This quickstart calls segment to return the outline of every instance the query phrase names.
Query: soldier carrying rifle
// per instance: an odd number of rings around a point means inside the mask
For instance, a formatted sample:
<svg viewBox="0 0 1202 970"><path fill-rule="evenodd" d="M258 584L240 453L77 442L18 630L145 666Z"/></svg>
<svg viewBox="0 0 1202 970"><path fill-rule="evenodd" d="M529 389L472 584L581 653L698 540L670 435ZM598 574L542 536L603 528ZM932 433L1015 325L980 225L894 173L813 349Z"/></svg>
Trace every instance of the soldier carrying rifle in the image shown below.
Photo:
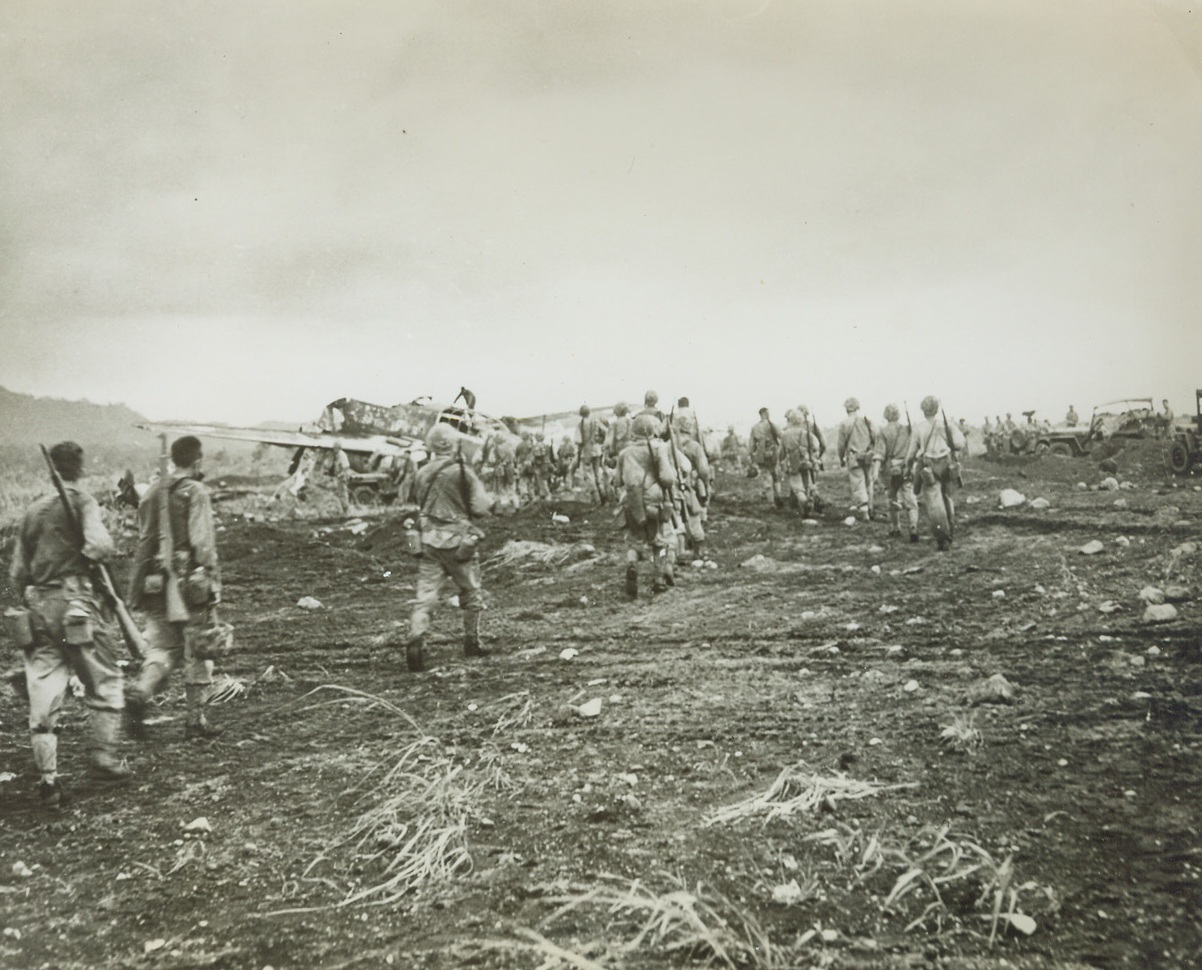
<svg viewBox="0 0 1202 970"><path fill-rule="evenodd" d="M77 486L83 467L83 448L69 440L54 445L47 454L58 492L35 501L25 512L14 549L10 572L13 587L23 592L24 609L9 609L5 616L11 633L24 651L33 760L40 774L40 798L47 808L57 809L68 800L58 776L56 725L72 672L84 685L84 703L89 709L90 777L101 782L124 782L131 775L119 752L123 700L123 674L117 663L116 634L111 620L113 604L106 602L105 583L97 566L113 554L114 544L102 521L97 501Z"/></svg>
<svg viewBox="0 0 1202 970"><path fill-rule="evenodd" d="M145 737L144 720L150 700L165 684L173 669L183 665L186 703L185 737L191 739L214 738L224 730L208 722L203 706L205 694L212 681L211 659L222 632L229 629L216 620L216 607L221 598L221 584L210 492L203 482L201 441L190 435L176 439L169 448L173 471L168 468L165 435L158 479L145 493L138 509L139 537L129 595L130 604L145 609L149 617L147 657L127 700L131 734L140 739Z"/></svg>

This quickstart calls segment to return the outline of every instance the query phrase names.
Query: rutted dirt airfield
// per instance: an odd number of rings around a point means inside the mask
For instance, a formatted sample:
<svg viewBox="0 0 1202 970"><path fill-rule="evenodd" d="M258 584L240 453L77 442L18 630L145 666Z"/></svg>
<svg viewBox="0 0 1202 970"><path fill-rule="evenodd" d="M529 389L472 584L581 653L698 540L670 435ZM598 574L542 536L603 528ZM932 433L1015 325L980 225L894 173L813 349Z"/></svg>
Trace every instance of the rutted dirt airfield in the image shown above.
<svg viewBox="0 0 1202 970"><path fill-rule="evenodd" d="M1078 490L1104 477L1088 459L966 464L962 531L951 553L886 538L885 523L843 525L843 480L831 471L822 480L834 508L816 525L769 509L756 481L723 474L709 524L716 569L681 566L675 590L631 604L621 592L622 533L611 512L564 499L487 523L485 642L495 655L469 664L460 657L458 611L439 611L425 675L407 674L401 645L416 568L402 553L397 518L376 513L354 531L332 521L263 521L255 495L219 503L228 618L236 625L240 651L220 671L237 679L212 716L227 732L215 743L184 743L180 686L164 698L148 744L128 749L137 781L124 791L90 787L84 776L83 708L69 703L59 751L73 805L52 818L39 808L22 703L4 687L0 708L0 798L0 964L62 968L636 967L701 965L875 967L1185 967L1202 965L1202 761L1201 492L1118 455L1120 491ZM1175 620L1145 623L1141 589L1185 587ZM997 508L1002 487L1049 500L1050 509Z"/></svg>

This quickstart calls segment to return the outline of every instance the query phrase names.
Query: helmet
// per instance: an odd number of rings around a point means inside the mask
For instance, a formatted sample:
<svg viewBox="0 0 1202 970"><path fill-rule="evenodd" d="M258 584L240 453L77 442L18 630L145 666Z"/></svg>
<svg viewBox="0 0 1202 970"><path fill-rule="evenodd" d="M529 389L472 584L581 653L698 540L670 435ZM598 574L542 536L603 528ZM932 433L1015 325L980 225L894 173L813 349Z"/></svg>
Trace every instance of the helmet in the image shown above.
<svg viewBox="0 0 1202 970"><path fill-rule="evenodd" d="M801 423L801 416L799 412L794 409L790 409L785 412L786 422L791 425L797 425Z"/></svg>
<svg viewBox="0 0 1202 970"><path fill-rule="evenodd" d="M590 413L590 408L586 404L580 406L579 413L582 416L588 416Z"/></svg>
<svg viewBox="0 0 1202 970"><path fill-rule="evenodd" d="M649 438L654 436L659 433L659 423L653 416L644 414L636 417L632 424L631 433L633 437L642 438Z"/></svg>
<svg viewBox="0 0 1202 970"><path fill-rule="evenodd" d="M940 408L940 402L938 398L932 395L927 395L921 402L920 406L923 413L929 417L937 413Z"/></svg>
<svg viewBox="0 0 1202 970"><path fill-rule="evenodd" d="M448 424L440 422L435 424L426 435L426 444L431 453L438 454L447 454L454 449L456 442L456 435L453 429Z"/></svg>
<svg viewBox="0 0 1202 970"><path fill-rule="evenodd" d="M886 421L893 421L899 419L900 413L895 404L887 404L884 410L884 417Z"/></svg>
<svg viewBox="0 0 1202 970"><path fill-rule="evenodd" d="M860 408L860 403L856 397L850 397L844 401L844 409L849 412L859 410Z"/></svg>
<svg viewBox="0 0 1202 970"><path fill-rule="evenodd" d="M624 416L628 413L628 405L624 402L619 402L614 405L613 411L615 415L619 417Z"/></svg>
<svg viewBox="0 0 1202 970"><path fill-rule="evenodd" d="M658 395L656 391L652 390L648 390L645 394L644 399L644 403L645 407L655 407L658 402Z"/></svg>

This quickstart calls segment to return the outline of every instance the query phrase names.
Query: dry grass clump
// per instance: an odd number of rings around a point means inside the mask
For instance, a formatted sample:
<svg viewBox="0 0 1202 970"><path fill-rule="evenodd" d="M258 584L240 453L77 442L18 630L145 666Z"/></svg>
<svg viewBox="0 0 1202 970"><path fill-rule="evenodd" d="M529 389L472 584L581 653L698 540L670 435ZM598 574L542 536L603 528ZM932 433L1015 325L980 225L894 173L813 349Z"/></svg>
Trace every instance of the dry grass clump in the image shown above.
<svg viewBox="0 0 1202 970"><path fill-rule="evenodd" d="M438 741L424 736L403 749L398 760L378 778L369 778L370 789L361 800L373 802L354 819L342 844L352 843L359 863L384 862L384 881L353 891L339 904L344 906L370 899L379 905L393 902L426 882L445 880L472 866L466 843L467 823L473 804L484 789L483 782L466 777L464 767L437 753Z"/></svg>
<svg viewBox="0 0 1202 970"><path fill-rule="evenodd" d="M639 950L650 950L663 955L680 954L729 967L754 967L774 970L792 965L790 952L773 943L751 912L740 910L731 900L699 884L690 890L681 879L665 877L672 887L659 893L637 880L627 880L611 875L602 875L604 883L586 891L549 900L562 904L540 924L545 929L572 911L584 908L603 908L609 918L604 932L606 940L623 939L618 946L619 960Z"/></svg>
<svg viewBox="0 0 1202 970"><path fill-rule="evenodd" d="M486 564L508 566L523 560L544 565L558 565L571 556L572 546L543 543L531 540L510 540L496 553L487 559Z"/></svg>
<svg viewBox="0 0 1202 970"><path fill-rule="evenodd" d="M951 723L942 727L940 737L944 744L953 750L963 752L971 756L978 752L983 743L983 736L981 732L975 725L975 712L957 713Z"/></svg>
<svg viewBox="0 0 1202 970"><path fill-rule="evenodd" d="M782 770L768 790L737 803L717 810L704 819L703 825L727 824L762 815L764 825L776 818L787 818L826 807L833 810L839 801L856 800L874 796L886 791L918 787L912 783L888 785L854 779L838 772L832 775L822 775L812 772L803 761Z"/></svg>

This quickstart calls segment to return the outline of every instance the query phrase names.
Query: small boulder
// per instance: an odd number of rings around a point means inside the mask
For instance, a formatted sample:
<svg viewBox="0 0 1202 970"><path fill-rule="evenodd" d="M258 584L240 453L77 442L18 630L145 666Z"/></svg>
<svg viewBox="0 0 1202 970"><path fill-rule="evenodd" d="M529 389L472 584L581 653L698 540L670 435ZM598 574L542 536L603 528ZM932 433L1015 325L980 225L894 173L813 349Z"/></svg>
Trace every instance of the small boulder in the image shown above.
<svg viewBox="0 0 1202 970"><path fill-rule="evenodd" d="M1033 509L1043 510L1049 508L1051 504L1050 501L1043 497L1039 497L1030 502L1030 507Z"/></svg>
<svg viewBox="0 0 1202 970"><path fill-rule="evenodd" d="M985 703L1012 703L1015 695L1015 688L1001 673L992 676L973 685L967 692L967 699L969 703L975 705Z"/></svg>
<svg viewBox="0 0 1202 970"><path fill-rule="evenodd" d="M1161 589L1151 586L1146 586L1139 592L1139 598L1147 604L1161 604L1165 602L1165 593Z"/></svg>
<svg viewBox="0 0 1202 970"><path fill-rule="evenodd" d="M1100 482L1098 486L1099 490L1116 491L1119 489L1119 482L1113 477L1107 477Z"/></svg>
<svg viewBox="0 0 1202 970"><path fill-rule="evenodd" d="M1165 587L1163 593L1165 602L1174 603L1184 602L1190 600L1192 595L1191 590L1187 587L1176 585Z"/></svg>
<svg viewBox="0 0 1202 970"><path fill-rule="evenodd" d="M1177 609L1171 604L1166 603L1148 605L1142 617L1144 623L1158 623L1169 622L1175 619L1178 614Z"/></svg>
<svg viewBox="0 0 1202 970"><path fill-rule="evenodd" d="M1026 503L1026 496L1014 489L1007 488L1000 491L999 496L999 505L1003 508L1011 508L1018 507Z"/></svg>
<svg viewBox="0 0 1202 970"><path fill-rule="evenodd" d="M1079 552L1085 555L1095 555L1103 551L1104 547L1103 543L1098 540L1093 540L1080 547Z"/></svg>

